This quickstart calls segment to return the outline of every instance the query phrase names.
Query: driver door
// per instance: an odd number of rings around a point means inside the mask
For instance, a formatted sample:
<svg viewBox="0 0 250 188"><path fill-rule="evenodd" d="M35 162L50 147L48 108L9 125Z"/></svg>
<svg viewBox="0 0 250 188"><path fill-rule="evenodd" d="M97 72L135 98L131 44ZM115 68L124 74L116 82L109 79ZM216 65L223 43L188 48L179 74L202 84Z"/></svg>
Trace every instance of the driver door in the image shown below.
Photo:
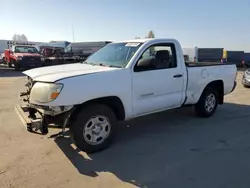
<svg viewBox="0 0 250 188"><path fill-rule="evenodd" d="M140 59L137 63L134 68L133 79L133 102L135 115L138 116L149 113L163 110L177 107L181 106L183 100L185 87L184 86L184 76L182 68L178 64L176 56L175 44L160 44L149 47L142 55Z"/></svg>

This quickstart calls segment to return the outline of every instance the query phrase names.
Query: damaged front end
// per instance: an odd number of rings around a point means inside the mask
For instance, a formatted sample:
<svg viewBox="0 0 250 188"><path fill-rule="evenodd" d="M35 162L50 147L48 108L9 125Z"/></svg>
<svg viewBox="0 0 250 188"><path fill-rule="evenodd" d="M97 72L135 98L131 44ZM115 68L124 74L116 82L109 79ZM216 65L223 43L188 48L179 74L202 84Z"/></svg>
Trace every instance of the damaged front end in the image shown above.
<svg viewBox="0 0 250 188"><path fill-rule="evenodd" d="M43 135L48 133L48 129L50 126L54 126L61 127L62 129L62 133L64 133L64 131L68 123L69 118L74 108L73 106L51 106L39 105L30 103L30 97L31 91L35 83L30 77L28 77L28 81L25 85L26 87L26 91L20 93L21 105L19 104L15 106L15 109L18 115L22 122L26 127L28 131L32 132L36 132L40 131Z"/></svg>

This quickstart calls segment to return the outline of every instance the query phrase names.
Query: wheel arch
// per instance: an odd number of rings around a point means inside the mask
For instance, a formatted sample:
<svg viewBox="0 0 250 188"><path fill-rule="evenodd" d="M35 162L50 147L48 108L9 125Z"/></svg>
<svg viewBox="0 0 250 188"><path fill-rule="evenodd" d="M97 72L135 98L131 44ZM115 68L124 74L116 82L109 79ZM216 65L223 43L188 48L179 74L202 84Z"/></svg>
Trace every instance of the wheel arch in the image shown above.
<svg viewBox="0 0 250 188"><path fill-rule="evenodd" d="M81 104L75 106L75 108L72 112L71 116L70 117L70 122L75 120L75 119L77 115L84 107L89 106L92 104L103 104L109 107L115 114L117 119L121 121L125 119L126 114L125 113L125 109L122 101L119 97L115 96L106 96L108 97L104 97L93 99L92 99Z"/></svg>
<svg viewBox="0 0 250 188"><path fill-rule="evenodd" d="M203 90L200 97L201 97L204 91L209 87L214 89L218 92L219 98L219 104L223 104L224 102L224 82L221 80L217 80L213 81L207 84Z"/></svg>

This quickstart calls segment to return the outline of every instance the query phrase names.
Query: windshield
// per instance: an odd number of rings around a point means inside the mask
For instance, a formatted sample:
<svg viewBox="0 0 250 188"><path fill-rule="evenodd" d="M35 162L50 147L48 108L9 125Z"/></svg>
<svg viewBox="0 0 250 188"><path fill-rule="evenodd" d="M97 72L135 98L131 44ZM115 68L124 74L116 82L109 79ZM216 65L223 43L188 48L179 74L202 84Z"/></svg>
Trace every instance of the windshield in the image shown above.
<svg viewBox="0 0 250 188"><path fill-rule="evenodd" d="M38 53L38 51L35 47L25 46L16 46L14 52L17 53Z"/></svg>
<svg viewBox="0 0 250 188"><path fill-rule="evenodd" d="M86 63L98 65L110 66L119 67L125 67L129 61L130 60L141 45L143 43L137 43L133 42L135 43L112 43L108 44L104 47L99 50L88 58L85 62Z"/></svg>

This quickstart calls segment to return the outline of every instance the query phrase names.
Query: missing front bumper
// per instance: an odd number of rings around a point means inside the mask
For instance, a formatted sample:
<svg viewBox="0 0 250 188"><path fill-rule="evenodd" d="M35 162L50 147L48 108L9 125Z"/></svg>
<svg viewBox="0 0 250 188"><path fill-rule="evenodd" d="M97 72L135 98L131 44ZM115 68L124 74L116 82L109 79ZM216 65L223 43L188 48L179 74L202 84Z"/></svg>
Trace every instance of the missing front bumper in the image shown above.
<svg viewBox="0 0 250 188"><path fill-rule="evenodd" d="M65 131L65 129L68 125L70 116L73 110L73 109L69 111L53 116L45 114L38 109L35 108L31 106L27 106L15 105L15 110L20 119L22 123L26 128L29 132L33 132L37 133L46 134L48 133L48 129L49 127L53 127L62 128L62 130L61 134L63 135Z"/></svg>
<svg viewBox="0 0 250 188"><path fill-rule="evenodd" d="M30 97L30 93L31 89L34 84L34 83L28 76L28 83L25 85L27 88L26 92L24 92L20 93L20 101L22 105L18 104L15 106L15 110L20 119L22 123L27 129L29 131L38 133L37 131L41 132L43 134L47 134L48 132L48 127L62 127L64 132L66 125L67 127L68 119L69 117L74 108L74 106L46 106L34 104L30 103L29 99Z"/></svg>
<svg viewBox="0 0 250 188"><path fill-rule="evenodd" d="M15 110L20 119L22 123L26 128L29 132L37 132L38 130L42 133L40 134L47 134L48 132L48 125L44 123L44 117L40 116L34 113L38 113L37 112L35 109L28 106L24 106L16 105L15 108Z"/></svg>

